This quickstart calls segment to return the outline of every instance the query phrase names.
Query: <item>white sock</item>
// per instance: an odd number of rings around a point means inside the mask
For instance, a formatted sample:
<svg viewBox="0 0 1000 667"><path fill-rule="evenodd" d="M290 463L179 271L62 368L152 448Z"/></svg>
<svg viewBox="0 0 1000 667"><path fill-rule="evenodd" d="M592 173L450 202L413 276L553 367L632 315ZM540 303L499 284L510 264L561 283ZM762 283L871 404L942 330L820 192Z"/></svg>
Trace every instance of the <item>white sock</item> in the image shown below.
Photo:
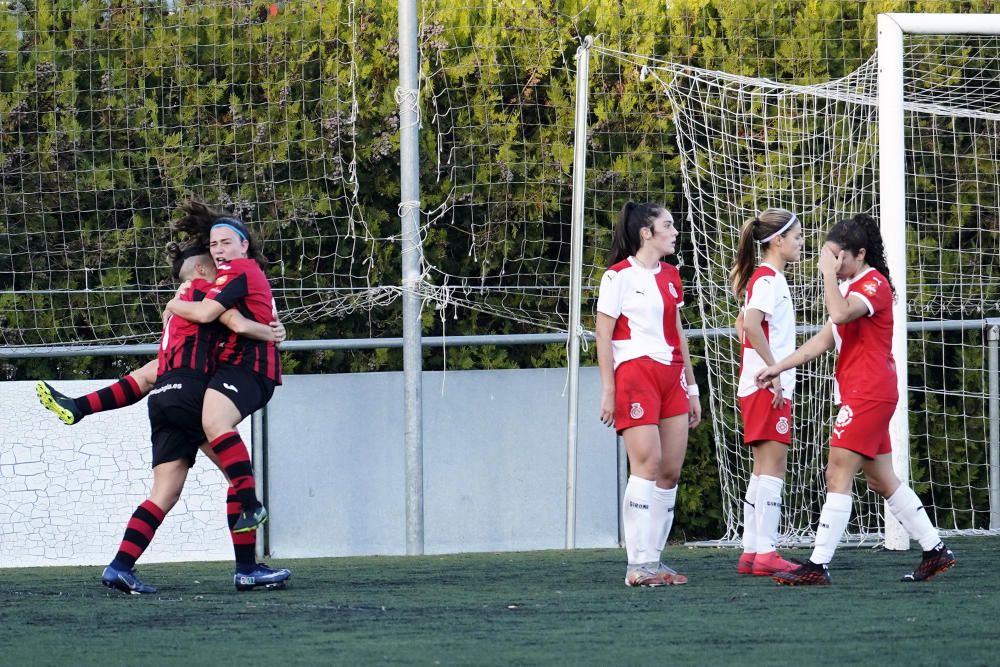
<svg viewBox="0 0 1000 667"><path fill-rule="evenodd" d="M906 484L900 484L895 493L886 499L888 507L892 513L910 535L919 542L924 551L930 551L941 541L938 530L932 524L919 498L913 490Z"/></svg>
<svg viewBox="0 0 1000 667"><path fill-rule="evenodd" d="M782 506L782 492L784 481L776 477L761 474L759 478L755 507L756 537L756 554L767 554L775 551Z"/></svg>
<svg viewBox="0 0 1000 667"><path fill-rule="evenodd" d="M654 491L652 510L652 523L657 533L657 538L654 545L655 551L658 556L665 547L672 526L676 501L677 485L670 489L663 489L657 486Z"/></svg>
<svg viewBox="0 0 1000 667"><path fill-rule="evenodd" d="M756 521L755 506L759 481L759 477L755 474L751 474L748 484L743 504L743 528L742 544L744 553L756 553Z"/></svg>
<svg viewBox="0 0 1000 667"><path fill-rule="evenodd" d="M757 503L757 486L760 482L760 477L751 473L749 482L747 482L747 492L743 499L743 553L750 554L757 552L757 518L755 506Z"/></svg>
<svg viewBox="0 0 1000 667"><path fill-rule="evenodd" d="M655 482L631 475L628 480L624 494L622 514L627 555L629 565L637 565L659 560L659 555L653 551L658 533L653 527L652 518L652 510Z"/></svg>
<svg viewBox="0 0 1000 667"><path fill-rule="evenodd" d="M810 559L815 564L827 564L831 561L835 551L845 531L852 512L852 496L848 494L835 493L829 492L822 508L816 533L815 546Z"/></svg>

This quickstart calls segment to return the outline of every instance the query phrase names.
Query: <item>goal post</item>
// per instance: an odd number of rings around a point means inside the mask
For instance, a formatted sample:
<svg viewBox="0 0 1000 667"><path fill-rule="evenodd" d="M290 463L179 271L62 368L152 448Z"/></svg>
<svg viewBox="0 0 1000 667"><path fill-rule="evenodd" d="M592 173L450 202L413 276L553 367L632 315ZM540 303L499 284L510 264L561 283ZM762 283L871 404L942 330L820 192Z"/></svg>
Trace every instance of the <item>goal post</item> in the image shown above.
<svg viewBox="0 0 1000 667"><path fill-rule="evenodd" d="M883 13L877 17L878 55L879 219L885 242L887 264L898 294L893 310L894 322L892 353L897 363L899 395L896 411L890 423L894 470L902 483L909 484L910 466L908 402L907 269L906 144L904 112L904 34L950 35L1000 35L1000 15L980 14L947 14ZM887 507L884 512L885 530L885 548L893 550L909 549L909 536Z"/></svg>
<svg viewBox="0 0 1000 667"><path fill-rule="evenodd" d="M595 120L588 129L586 214L591 228L609 229L622 200L664 192L683 229L680 257L696 298L690 318L704 333L707 408L713 431L725 530L719 544L739 540L743 496L751 470L749 451L743 445L735 382L739 374L739 346L731 327L740 307L727 279L744 221L766 207L782 207L799 213L806 239L805 259L786 268L800 326L800 343L827 319L814 259L830 224L858 213L872 214L882 224L890 276L897 289L893 351L899 371L900 400L890 427L896 472L919 494L942 535L997 533L1000 508L1000 405L996 335L992 324L1000 314L1000 164L996 147L1000 131L1000 89L995 67L1000 58L1000 19L994 17L918 15L912 25L892 13L879 19L879 43L867 60L827 81L796 83L708 69L615 49L597 40L592 50L592 70L613 77L619 85L591 88L589 106ZM824 498L827 448L835 411L831 401L835 355L824 355L799 369L795 401L794 444L789 453L781 531L783 545L811 543ZM892 520L883 500L858 478L846 543L908 548L910 539ZM684 193L662 188L678 173ZM585 277L585 289L596 287L597 272Z"/></svg>

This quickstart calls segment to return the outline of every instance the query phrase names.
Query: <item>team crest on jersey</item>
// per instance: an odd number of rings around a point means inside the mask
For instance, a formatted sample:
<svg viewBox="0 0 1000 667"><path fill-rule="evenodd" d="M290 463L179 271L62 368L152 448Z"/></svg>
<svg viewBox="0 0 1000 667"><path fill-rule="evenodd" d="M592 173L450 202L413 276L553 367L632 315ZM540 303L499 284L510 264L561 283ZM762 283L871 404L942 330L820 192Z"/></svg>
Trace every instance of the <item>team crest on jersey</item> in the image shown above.
<svg viewBox="0 0 1000 667"><path fill-rule="evenodd" d="M220 285L224 284L227 280L227 276L225 275L219 275L216 280L215 283L216 285Z"/></svg>
<svg viewBox="0 0 1000 667"><path fill-rule="evenodd" d="M870 281L863 284L862 288L864 292L870 296L874 295L877 291L877 285L874 281Z"/></svg>
<svg viewBox="0 0 1000 667"><path fill-rule="evenodd" d="M785 416L780 417L775 426L775 429L778 434L784 435L788 433L789 429L789 421Z"/></svg>
<svg viewBox="0 0 1000 667"><path fill-rule="evenodd" d="M644 415L644 410L640 403L636 402L631 404L630 411L630 417L633 419L641 419Z"/></svg>
<svg viewBox="0 0 1000 667"><path fill-rule="evenodd" d="M678 293L673 283L668 283L668 290L670 294L674 299L678 299Z"/></svg>
<svg viewBox="0 0 1000 667"><path fill-rule="evenodd" d="M837 416L835 426L842 428L850 424L853 419L853 411L849 405L843 405L840 410Z"/></svg>

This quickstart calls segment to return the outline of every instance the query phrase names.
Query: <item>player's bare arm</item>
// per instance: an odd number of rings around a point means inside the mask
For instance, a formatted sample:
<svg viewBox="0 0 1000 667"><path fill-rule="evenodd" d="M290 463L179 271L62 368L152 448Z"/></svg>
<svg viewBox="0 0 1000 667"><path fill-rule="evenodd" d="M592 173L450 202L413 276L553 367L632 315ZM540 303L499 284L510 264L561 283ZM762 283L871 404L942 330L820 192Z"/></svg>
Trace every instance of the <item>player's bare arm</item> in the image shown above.
<svg viewBox="0 0 1000 667"><path fill-rule="evenodd" d="M690 357L686 334L681 325L680 312L678 309L676 326L677 328L684 367L685 380L689 388L696 387L696 381L693 370L693 366ZM695 428L700 422L702 417L702 413L699 394L689 392L689 428Z"/></svg>
<svg viewBox="0 0 1000 667"><path fill-rule="evenodd" d="M769 344L763 330L764 312L755 308L748 308L741 316L743 320L743 332L753 348L761 357L768 366L772 366L776 363ZM772 405L779 408L784 400L780 377L777 375L770 380L770 388L773 394Z"/></svg>
<svg viewBox="0 0 1000 667"><path fill-rule="evenodd" d="M602 386L600 409L600 420L607 426L613 426L614 420L615 384L613 354L611 341L616 319L598 311L595 327L596 346Z"/></svg>
<svg viewBox="0 0 1000 667"><path fill-rule="evenodd" d="M804 364L834 348L835 344L833 334L833 324L829 319L822 329L786 358L760 371L756 377L757 385L762 388L768 386L772 379L784 371Z"/></svg>
<svg viewBox="0 0 1000 667"><path fill-rule="evenodd" d="M168 302L167 309L171 312L191 322L203 324L212 322L218 319L226 310L224 306L213 299L206 299L196 302L184 301L177 297L175 297Z"/></svg>

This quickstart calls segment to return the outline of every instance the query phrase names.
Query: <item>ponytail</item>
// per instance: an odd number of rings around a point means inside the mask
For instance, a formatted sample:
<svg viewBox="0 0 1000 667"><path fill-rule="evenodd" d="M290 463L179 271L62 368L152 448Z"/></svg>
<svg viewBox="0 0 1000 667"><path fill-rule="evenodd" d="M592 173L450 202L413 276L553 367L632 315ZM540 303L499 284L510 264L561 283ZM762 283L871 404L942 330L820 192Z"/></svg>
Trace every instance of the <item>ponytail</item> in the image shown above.
<svg viewBox="0 0 1000 667"><path fill-rule="evenodd" d="M640 232L641 228L652 228L655 221L665 209L662 205L653 203L637 203L630 201L622 207L613 235L608 257L608 267L612 266L632 255L638 251L642 244Z"/></svg>
<svg viewBox="0 0 1000 667"><path fill-rule="evenodd" d="M738 300L742 300L756 265L757 246L766 249L774 238L782 236L790 230L798 220L795 214L785 209L770 208L763 211L755 217L746 220L741 228L734 265L730 272L731 285Z"/></svg>

